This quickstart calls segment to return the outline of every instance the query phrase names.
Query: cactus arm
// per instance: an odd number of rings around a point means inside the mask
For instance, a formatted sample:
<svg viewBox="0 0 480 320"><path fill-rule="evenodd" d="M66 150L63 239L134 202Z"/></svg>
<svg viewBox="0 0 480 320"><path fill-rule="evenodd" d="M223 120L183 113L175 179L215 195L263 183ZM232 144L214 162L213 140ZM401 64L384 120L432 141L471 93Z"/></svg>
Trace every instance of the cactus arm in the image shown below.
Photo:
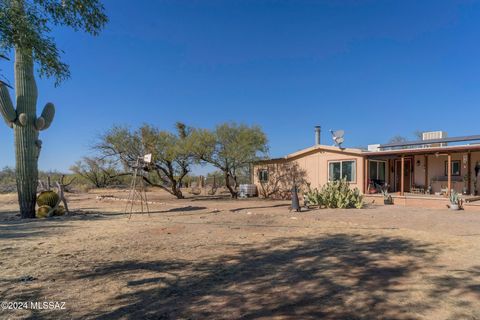
<svg viewBox="0 0 480 320"><path fill-rule="evenodd" d="M13 106L12 101L10 97L8 89L4 84L0 84L0 112L2 115L6 123L11 127L13 126L13 122L16 120L17 116L16 112Z"/></svg>
<svg viewBox="0 0 480 320"><path fill-rule="evenodd" d="M28 118L26 113L20 113L18 116L18 120L16 124L24 127L26 126Z"/></svg>
<svg viewBox="0 0 480 320"><path fill-rule="evenodd" d="M40 117L35 120L35 127L37 130L38 131L42 130L45 126L45 119L42 117Z"/></svg>
<svg viewBox="0 0 480 320"><path fill-rule="evenodd" d="M43 118L44 122L44 125L40 128L37 130L44 130L49 128L54 118L55 112L55 108L53 104L51 103L47 103L44 108L41 114L41 117L37 119L37 121L42 118Z"/></svg>

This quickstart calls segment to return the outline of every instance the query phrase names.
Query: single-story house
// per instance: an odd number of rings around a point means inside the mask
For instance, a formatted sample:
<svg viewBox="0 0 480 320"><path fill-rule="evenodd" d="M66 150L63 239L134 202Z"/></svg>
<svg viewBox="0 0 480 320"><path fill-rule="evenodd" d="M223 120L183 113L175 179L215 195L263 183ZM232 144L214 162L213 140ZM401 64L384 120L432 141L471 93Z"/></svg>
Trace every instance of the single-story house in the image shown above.
<svg viewBox="0 0 480 320"><path fill-rule="evenodd" d="M256 162L253 166L252 179L262 197L284 197L288 195L294 181L296 185L310 186L312 188L320 188L329 181L345 178L349 181L352 187L356 187L368 198L379 198L380 186L386 186L395 199L397 204L413 204L422 200L425 205L443 207L448 203L448 195L454 190L461 194L464 200L472 204L477 200L480 187L480 135L459 137L447 137L446 132L424 132L422 140L383 144L369 145L367 150L324 145L320 144L320 129L317 125L315 129L315 144L311 147L289 154L284 157ZM480 200L476 204L480 209Z"/></svg>

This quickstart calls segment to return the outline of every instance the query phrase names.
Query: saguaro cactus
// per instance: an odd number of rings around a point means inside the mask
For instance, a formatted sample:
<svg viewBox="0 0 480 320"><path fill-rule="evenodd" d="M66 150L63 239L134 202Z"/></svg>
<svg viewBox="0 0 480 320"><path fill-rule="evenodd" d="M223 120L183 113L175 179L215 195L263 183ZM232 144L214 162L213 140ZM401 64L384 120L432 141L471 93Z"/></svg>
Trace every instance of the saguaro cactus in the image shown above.
<svg viewBox="0 0 480 320"><path fill-rule="evenodd" d="M34 77L34 72L32 50L28 50L15 48L15 82L16 108L14 108L8 89L4 84L0 84L0 112L7 123L14 131L14 137L16 153L16 178L19 204L22 218L35 218L35 212L36 192L38 180L38 160L42 144L41 140L39 140L39 131L47 129L51 124L54 117L55 109L53 103L47 103L44 108L39 118L36 114L37 94L36 83Z"/></svg>
<svg viewBox="0 0 480 320"><path fill-rule="evenodd" d="M43 110L39 118L36 114L37 90L34 77L34 62L38 67L39 74L48 78L53 77L56 85L69 78L70 74L68 65L62 62L60 56L61 51L57 48L54 38L50 35L52 26L67 26L77 31L81 30L95 36L102 30L108 19L104 12L104 7L99 0L0 0L0 53L15 51L15 79L16 109L10 99L8 90L4 83L0 83L0 112L7 123L14 131L16 151L16 173L19 201L22 218L35 217L35 203L38 173L37 163L41 148L41 142L38 138L39 131L47 129L51 125L54 115L54 106L48 103Z"/></svg>

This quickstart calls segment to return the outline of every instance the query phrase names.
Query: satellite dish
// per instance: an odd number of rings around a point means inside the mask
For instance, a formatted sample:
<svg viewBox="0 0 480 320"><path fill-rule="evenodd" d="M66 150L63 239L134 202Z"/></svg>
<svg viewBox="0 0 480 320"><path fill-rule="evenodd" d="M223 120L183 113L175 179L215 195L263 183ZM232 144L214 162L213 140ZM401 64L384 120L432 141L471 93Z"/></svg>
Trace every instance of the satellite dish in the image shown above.
<svg viewBox="0 0 480 320"><path fill-rule="evenodd" d="M331 134L332 134L332 138L336 146L337 146L340 148L342 148L341 145L344 141L344 130L335 130L337 131L330 130Z"/></svg>
<svg viewBox="0 0 480 320"><path fill-rule="evenodd" d="M339 130L335 131L331 131L333 136L335 137L342 138L343 138L345 133L344 130Z"/></svg>

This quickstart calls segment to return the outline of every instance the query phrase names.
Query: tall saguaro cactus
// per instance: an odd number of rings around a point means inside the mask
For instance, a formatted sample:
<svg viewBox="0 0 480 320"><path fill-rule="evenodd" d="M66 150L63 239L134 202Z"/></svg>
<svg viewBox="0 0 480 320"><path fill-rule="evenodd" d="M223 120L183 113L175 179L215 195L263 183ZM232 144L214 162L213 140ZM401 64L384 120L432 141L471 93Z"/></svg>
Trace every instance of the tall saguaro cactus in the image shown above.
<svg viewBox="0 0 480 320"><path fill-rule="evenodd" d="M22 217L27 218L31 218L35 216L35 205L38 176L38 160L42 144L39 138L39 131L47 129L52 123L55 111L53 104L49 103L46 104L40 117L36 116L37 90L34 74L32 50L23 50L17 47L15 50L15 68L16 110L14 107L9 94L8 88L4 85L0 83L0 112L9 126L13 128L16 151L16 175L19 205Z"/></svg>
<svg viewBox="0 0 480 320"><path fill-rule="evenodd" d="M10 97L7 86L0 82L0 112L7 123L14 131L16 154L16 174L19 202L22 218L30 218L35 216L35 204L38 173L38 160L42 144L39 138L39 131L47 129L52 123L55 111L53 104L47 103L39 117L36 112L37 96L37 89L34 76L34 66L37 66L40 76L54 77L56 85L70 76L68 65L61 61L59 52L53 39L50 35L51 25L72 27L76 31L81 30L97 36L108 20L103 7L99 0L0 0L0 52L8 54L13 49L15 53L15 92L16 96L15 107Z"/></svg>

